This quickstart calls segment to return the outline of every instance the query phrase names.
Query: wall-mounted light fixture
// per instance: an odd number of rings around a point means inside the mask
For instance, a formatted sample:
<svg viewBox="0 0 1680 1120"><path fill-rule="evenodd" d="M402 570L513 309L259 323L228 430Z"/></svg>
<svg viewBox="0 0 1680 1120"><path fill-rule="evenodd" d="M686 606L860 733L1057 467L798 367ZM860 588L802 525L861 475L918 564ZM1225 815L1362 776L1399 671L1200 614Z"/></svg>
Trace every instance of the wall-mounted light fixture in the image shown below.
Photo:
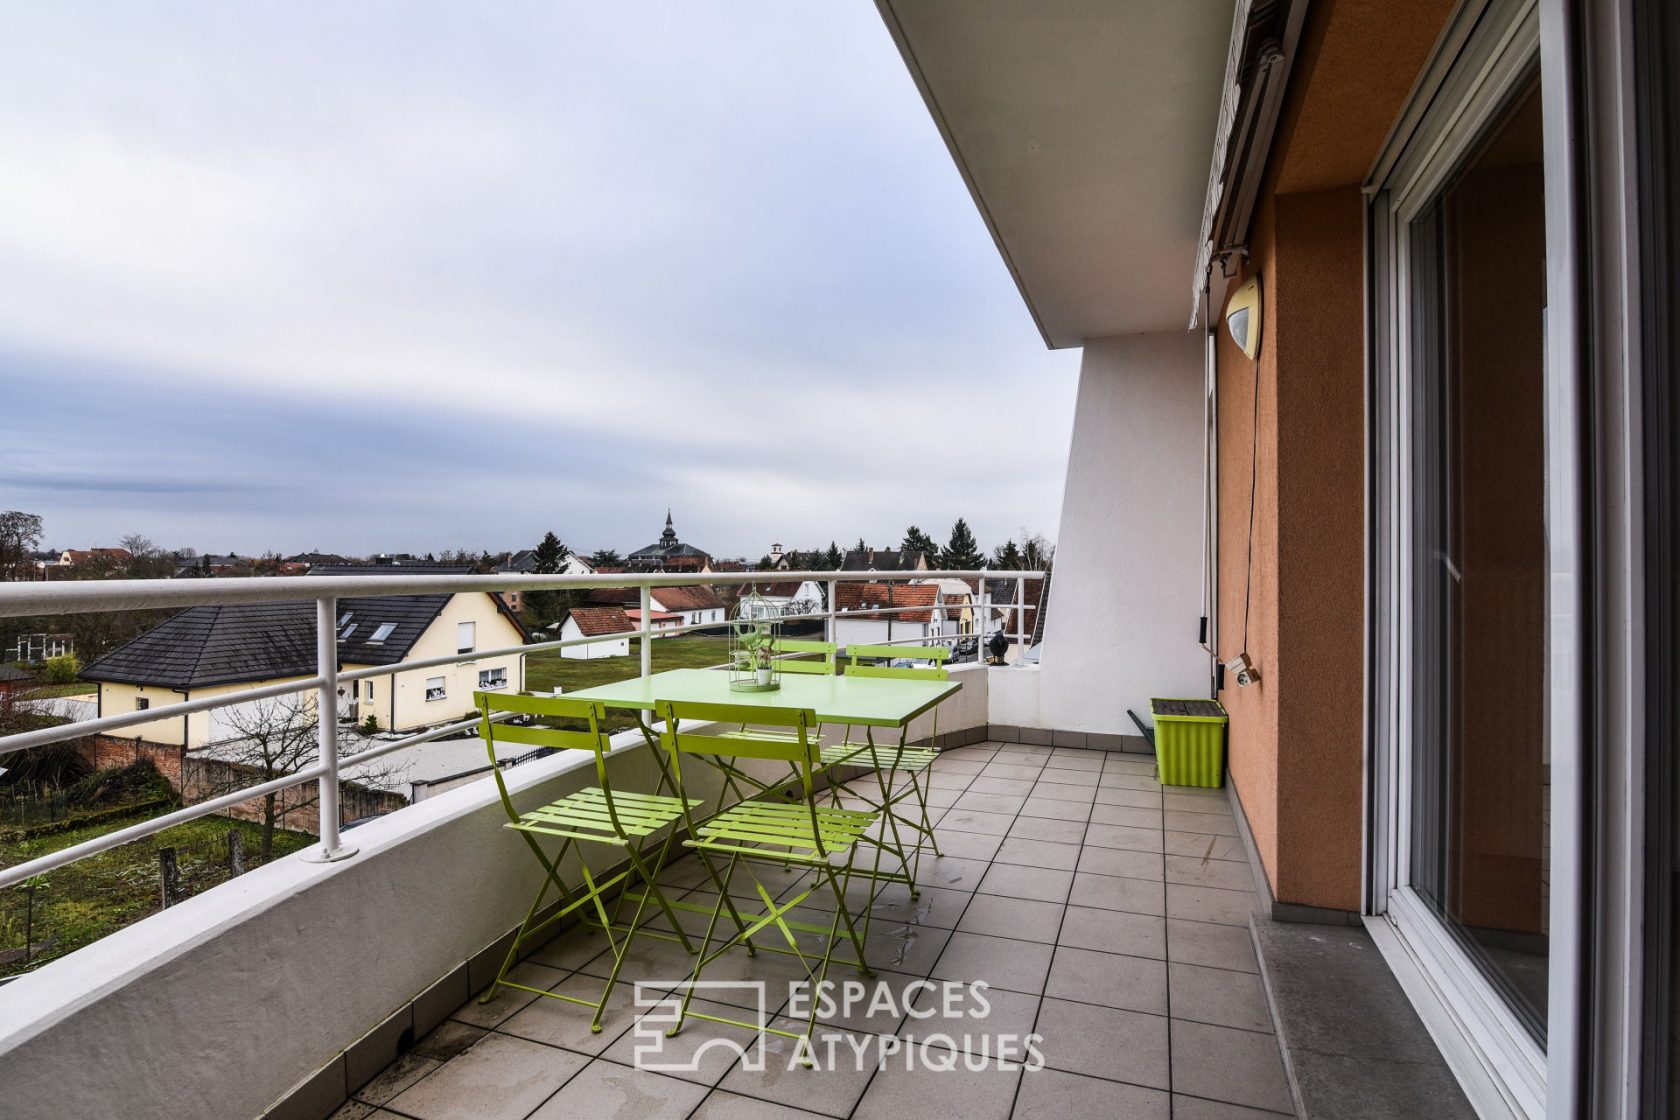
<svg viewBox="0 0 1680 1120"><path fill-rule="evenodd" d="M1233 340L1248 358L1255 359L1259 349L1261 328L1261 295L1258 275L1254 274L1238 286L1228 301L1225 313L1225 322Z"/></svg>

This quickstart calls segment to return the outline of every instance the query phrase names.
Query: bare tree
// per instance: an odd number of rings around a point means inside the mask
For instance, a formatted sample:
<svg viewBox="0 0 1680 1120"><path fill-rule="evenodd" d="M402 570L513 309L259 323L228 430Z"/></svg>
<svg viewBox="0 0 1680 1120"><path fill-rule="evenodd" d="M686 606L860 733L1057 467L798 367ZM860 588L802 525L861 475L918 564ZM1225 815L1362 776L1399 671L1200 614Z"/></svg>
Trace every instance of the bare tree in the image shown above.
<svg viewBox="0 0 1680 1120"><path fill-rule="evenodd" d="M11 579L26 578L22 574L24 564L30 553L38 547L43 533L43 523L40 515L16 510L0 511L0 579Z"/></svg>
<svg viewBox="0 0 1680 1120"><path fill-rule="evenodd" d="M261 700L222 709L221 720L234 734L209 752L215 760L231 764L224 773L206 782L211 796L291 775L313 764L318 759L318 728L316 707L309 695L291 695ZM319 797L315 783L295 785L283 802L281 793L263 794L262 827L262 859L272 859L274 831L285 816L314 804ZM358 784L378 786L396 773L396 767L367 767L357 771ZM346 764L355 754L341 749L340 757Z"/></svg>

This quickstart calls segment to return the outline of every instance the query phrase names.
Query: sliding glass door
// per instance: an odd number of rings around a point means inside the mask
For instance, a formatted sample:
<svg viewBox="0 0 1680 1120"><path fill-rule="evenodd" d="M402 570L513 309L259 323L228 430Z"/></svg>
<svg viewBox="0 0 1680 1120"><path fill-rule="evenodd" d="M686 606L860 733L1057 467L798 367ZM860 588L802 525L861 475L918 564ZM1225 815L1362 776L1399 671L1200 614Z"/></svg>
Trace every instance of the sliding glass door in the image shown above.
<svg viewBox="0 0 1680 1120"><path fill-rule="evenodd" d="M1407 225L1413 301L1410 556L1413 613L1410 885L1537 1041L1544 1043L1547 975L1548 771L1548 562L1546 517L1544 184L1539 84L1531 78L1518 88L1432 200Z"/></svg>
<svg viewBox="0 0 1680 1120"><path fill-rule="evenodd" d="M1482 1114L1539 1117L1545 1113L1553 948L1551 876L1565 845L1553 845L1552 806L1561 795L1551 764L1561 736L1572 744L1576 678L1572 398L1548 366L1547 141L1540 90L1538 17L1532 2L1481 4L1428 76L1432 95L1412 112L1371 184L1371 740L1369 909L1383 919L1375 929L1416 1003L1439 1009L1431 1028Z"/></svg>

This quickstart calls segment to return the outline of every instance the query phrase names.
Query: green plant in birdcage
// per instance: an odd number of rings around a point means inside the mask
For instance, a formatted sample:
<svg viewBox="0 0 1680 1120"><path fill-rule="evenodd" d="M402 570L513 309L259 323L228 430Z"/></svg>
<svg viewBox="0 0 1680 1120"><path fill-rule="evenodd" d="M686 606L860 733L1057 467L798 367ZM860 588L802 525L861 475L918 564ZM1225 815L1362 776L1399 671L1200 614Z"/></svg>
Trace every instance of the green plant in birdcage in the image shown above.
<svg viewBox="0 0 1680 1120"><path fill-rule="evenodd" d="M780 629L779 612L754 591L741 600L730 629L729 667L731 688L737 691L770 691L779 687L780 672L775 655Z"/></svg>

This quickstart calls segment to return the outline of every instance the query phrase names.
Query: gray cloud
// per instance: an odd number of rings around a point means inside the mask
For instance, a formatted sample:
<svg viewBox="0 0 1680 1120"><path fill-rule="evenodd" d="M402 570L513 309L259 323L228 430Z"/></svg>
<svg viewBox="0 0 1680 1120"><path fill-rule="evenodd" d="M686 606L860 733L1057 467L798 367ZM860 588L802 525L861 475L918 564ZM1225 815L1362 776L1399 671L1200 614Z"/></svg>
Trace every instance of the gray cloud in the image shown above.
<svg viewBox="0 0 1680 1120"><path fill-rule="evenodd" d="M0 46L0 329L0 503L37 497L55 543L105 541L132 529L197 547L366 549L520 545L550 526L582 546L643 544L670 503L695 541L721 553L863 535L886 542L913 519L940 533L961 514L989 541L1023 526L1054 528L1071 409L1075 357L1045 352L911 82L873 11L849 5L255 5L204 2L144 10L126 5L35 5ZM938 487L903 487L903 455L941 453Z"/></svg>

